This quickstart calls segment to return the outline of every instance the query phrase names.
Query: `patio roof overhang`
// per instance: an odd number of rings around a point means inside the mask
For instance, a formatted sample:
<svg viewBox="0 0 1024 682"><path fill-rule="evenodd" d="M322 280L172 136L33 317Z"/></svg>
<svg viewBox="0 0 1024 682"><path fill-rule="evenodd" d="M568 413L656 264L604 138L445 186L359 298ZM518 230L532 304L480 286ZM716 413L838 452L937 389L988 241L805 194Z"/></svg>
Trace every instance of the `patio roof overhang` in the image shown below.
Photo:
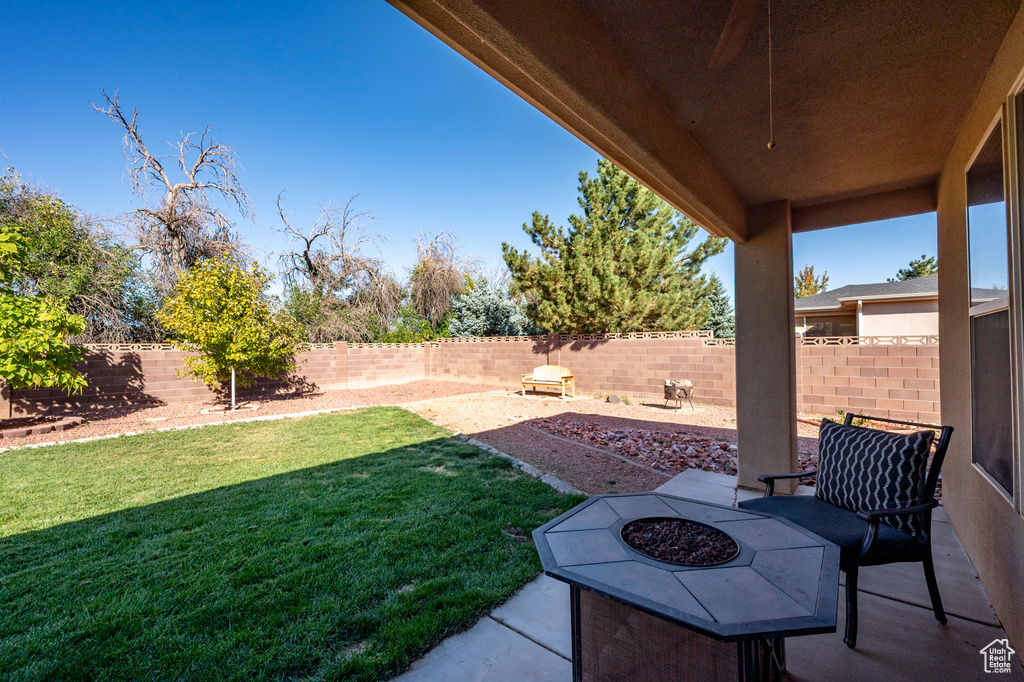
<svg viewBox="0 0 1024 682"><path fill-rule="evenodd" d="M747 213L751 207L789 200L793 233L931 211L936 209L936 182L954 140L1020 4L1020 0L967 3L956 0L877 0L860 3L811 3L777 0L771 4L775 149L769 150L767 0L736 0L735 5L688 0L519 0L388 0L392 4L712 232L742 243L751 237Z"/></svg>

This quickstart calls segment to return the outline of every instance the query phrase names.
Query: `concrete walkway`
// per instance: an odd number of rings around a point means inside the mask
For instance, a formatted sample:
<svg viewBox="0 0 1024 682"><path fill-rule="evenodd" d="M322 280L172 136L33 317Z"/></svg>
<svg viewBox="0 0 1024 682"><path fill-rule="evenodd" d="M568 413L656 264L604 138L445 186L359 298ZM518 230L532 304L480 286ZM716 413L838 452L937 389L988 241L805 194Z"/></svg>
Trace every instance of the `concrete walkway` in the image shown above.
<svg viewBox="0 0 1024 682"><path fill-rule="evenodd" d="M841 589L838 633L787 639L788 680L982 680L992 677L984 672L981 647L1006 636L994 614L980 582L943 510L939 507L933 517L933 547L937 577L949 621L945 627L934 620L920 565L899 564L861 569L858 647L850 651L842 641L844 602ZM469 681L511 681L569 682L571 678L571 645L568 585L542 575L468 631L448 638L395 680L402 682ZM754 493L735 489L735 477L689 469L659 488L658 492L730 506ZM1000 679L1024 680L1024 671L1016 658L1014 670ZM797 493L814 492L806 487Z"/></svg>

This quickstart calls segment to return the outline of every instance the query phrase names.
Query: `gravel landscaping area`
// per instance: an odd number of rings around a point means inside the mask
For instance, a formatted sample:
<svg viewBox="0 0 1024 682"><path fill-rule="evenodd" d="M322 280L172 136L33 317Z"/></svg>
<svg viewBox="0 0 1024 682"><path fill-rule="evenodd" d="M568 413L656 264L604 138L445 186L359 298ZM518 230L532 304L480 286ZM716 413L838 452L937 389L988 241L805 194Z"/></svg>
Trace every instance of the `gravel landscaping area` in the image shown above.
<svg viewBox="0 0 1024 682"><path fill-rule="evenodd" d="M638 492L652 491L687 466L735 474L735 452L728 447L737 445L734 408L695 403L695 408L666 408L662 401L637 399L618 403L607 403L602 395L581 395L574 399L520 393L507 390L493 390L480 395L462 395L427 401L413 407L425 417L517 457L587 493ZM799 445L802 464L811 462L817 455L817 426L798 422Z"/></svg>
<svg viewBox="0 0 1024 682"><path fill-rule="evenodd" d="M589 494L652 491L680 471L690 467L731 474L736 473L735 409L695 403L695 409L666 407L661 400L633 398L610 404L603 395L581 395L566 399L541 393L523 396L518 392L485 385L451 382L419 381L365 389L330 390L295 395L261 395L244 404L258 408L226 412L207 412L223 404L216 401L93 407L73 412L86 421L69 431L3 440L4 447L226 421L270 415L373 405L404 405L432 421L519 458ZM798 426L801 466L810 469L817 455L817 426L800 422Z"/></svg>

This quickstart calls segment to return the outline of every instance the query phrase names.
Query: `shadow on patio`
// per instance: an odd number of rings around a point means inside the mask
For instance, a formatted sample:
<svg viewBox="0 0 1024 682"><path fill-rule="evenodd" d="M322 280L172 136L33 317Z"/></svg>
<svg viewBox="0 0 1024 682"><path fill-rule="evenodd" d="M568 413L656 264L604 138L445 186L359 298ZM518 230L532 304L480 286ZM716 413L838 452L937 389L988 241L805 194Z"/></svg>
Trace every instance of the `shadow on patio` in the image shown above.
<svg viewBox="0 0 1024 682"><path fill-rule="evenodd" d="M988 598L943 509L939 508L933 515L933 547L937 577L949 620L945 626L935 622L920 566L912 563L862 568L860 579L860 634L857 648L852 650L843 643L844 599L839 599L838 632L831 634L797 637L787 639L787 680L987 680L980 650L994 640L1007 637L990 607ZM572 651L568 585L542 575L506 604L482 620L471 631L447 640L397 679L401 682L416 682L439 679L542 680L570 680ZM753 492L736 490L734 477L689 469L658 488L658 492L729 506ZM1002 678L1024 680L1024 671L1015 659L1012 673Z"/></svg>
<svg viewBox="0 0 1024 682"><path fill-rule="evenodd" d="M699 439L708 439L737 444L736 429L696 425L684 423L689 413L686 408L679 413L680 423L620 417L583 412L568 411L507 426L468 433L473 438L527 462L589 494L644 492L652 491L673 477L676 472L655 470L630 458L616 455L608 449L561 437L536 426L538 420L569 422L613 429L628 429L653 433L678 434L684 433ZM817 437L799 437L799 451L817 454Z"/></svg>

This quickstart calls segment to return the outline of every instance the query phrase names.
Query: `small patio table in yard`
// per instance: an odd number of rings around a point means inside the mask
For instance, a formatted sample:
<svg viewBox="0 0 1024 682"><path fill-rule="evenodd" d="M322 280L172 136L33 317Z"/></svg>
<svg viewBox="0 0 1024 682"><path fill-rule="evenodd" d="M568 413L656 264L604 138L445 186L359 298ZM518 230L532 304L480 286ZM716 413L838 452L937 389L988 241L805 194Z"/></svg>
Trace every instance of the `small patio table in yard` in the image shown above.
<svg viewBox="0 0 1024 682"><path fill-rule="evenodd" d="M546 574L571 585L573 680L629 679L634 680L777 680L785 668L784 637L835 632L838 594L839 547L780 518L657 493L596 496L537 529L533 534ZM659 522L683 519L725 534L734 543L732 552L709 565L681 565L652 558L628 545L622 531L640 518Z"/></svg>

